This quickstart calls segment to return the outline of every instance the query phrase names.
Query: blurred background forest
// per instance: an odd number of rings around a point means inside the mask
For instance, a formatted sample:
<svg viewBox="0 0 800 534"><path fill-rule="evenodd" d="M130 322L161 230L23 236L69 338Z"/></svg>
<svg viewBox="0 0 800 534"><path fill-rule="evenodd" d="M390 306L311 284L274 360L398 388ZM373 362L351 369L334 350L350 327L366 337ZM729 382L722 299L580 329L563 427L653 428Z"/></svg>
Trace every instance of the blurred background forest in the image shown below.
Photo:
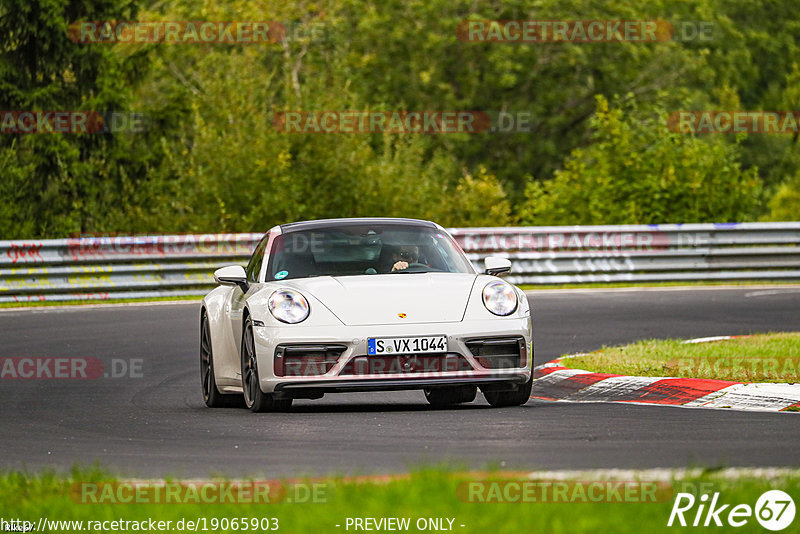
<svg viewBox="0 0 800 534"><path fill-rule="evenodd" d="M665 118L675 110L800 110L800 7L797 0L520 0L234 1L189 0L0 0L0 110L109 110L145 113L151 121L143 133L48 135L0 134L0 239L65 236L91 232L164 233L264 231L273 224L305 219L350 216L398 216L428 218L449 226L472 226L711 222L800 219L800 153L797 135L733 134L697 135L670 132ZM531 132L432 135L406 134L285 134L273 128L273 115L285 110L487 110L531 113ZM517 44L463 42L456 37L459 21L470 19L568 19L702 21L713 23L713 39L650 43L637 42ZM68 39L67 28L72 21L137 20L280 21L289 30L283 42L268 44L79 44Z"/></svg>

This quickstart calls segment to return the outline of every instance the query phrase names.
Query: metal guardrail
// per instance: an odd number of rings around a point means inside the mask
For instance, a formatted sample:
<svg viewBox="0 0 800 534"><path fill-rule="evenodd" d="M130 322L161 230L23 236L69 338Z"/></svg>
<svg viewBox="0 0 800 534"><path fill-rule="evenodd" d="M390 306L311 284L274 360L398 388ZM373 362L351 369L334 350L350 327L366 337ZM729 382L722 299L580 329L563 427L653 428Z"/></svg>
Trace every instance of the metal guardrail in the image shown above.
<svg viewBox="0 0 800 534"><path fill-rule="evenodd" d="M204 294L214 285L212 273L217 267L246 261L262 234L205 234L194 235L87 237L51 240L0 241L0 302L58 301L65 300L104 300L116 298L140 298L193 296Z"/></svg>
<svg viewBox="0 0 800 534"><path fill-rule="evenodd" d="M454 229L454 235L473 262L488 255L503 255L512 260L513 270L505 279L517 284L562 284L566 283L757 280L778 281L800 279L800 222L780 223L724 223L640 225Z"/></svg>
<svg viewBox="0 0 800 534"><path fill-rule="evenodd" d="M511 283L533 285L591 282L635 282L729 280L800 280L800 222L770 223L543 227L459 228L449 230L478 268L483 258L490 255L505 256L512 260L512 273L506 277ZM212 270L227 264L245 262L262 234L206 234L196 235L90 237L50 240L0 241L0 302L79 300L102 300L116 298L144 298L202 295L213 286Z"/></svg>

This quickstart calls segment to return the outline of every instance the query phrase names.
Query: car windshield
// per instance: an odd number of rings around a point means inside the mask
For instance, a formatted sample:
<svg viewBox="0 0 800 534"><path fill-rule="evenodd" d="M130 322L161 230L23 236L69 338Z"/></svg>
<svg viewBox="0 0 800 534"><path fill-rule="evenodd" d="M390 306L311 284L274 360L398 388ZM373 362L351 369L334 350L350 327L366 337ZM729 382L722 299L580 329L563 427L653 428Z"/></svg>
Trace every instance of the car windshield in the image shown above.
<svg viewBox="0 0 800 534"><path fill-rule="evenodd" d="M435 228L384 224L372 224L291 231L275 238L270 251L266 280L292 279L319 276L389 275L431 272L470 273L475 272L468 260L449 235Z"/></svg>

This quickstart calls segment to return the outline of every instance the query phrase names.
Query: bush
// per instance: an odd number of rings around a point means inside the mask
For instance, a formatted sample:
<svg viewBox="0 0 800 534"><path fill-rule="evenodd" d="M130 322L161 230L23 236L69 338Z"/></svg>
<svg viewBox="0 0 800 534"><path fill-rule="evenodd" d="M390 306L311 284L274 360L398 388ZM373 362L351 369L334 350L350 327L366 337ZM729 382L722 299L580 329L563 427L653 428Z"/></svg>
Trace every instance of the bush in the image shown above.
<svg viewBox="0 0 800 534"><path fill-rule="evenodd" d="M552 180L542 183L530 180L526 188L526 200L519 213L522 223L542 225L589 224L640 224L674 222L721 222L746 220L752 218L758 204L760 185L756 169L742 170L738 158L738 143L725 143L721 137L700 138L694 135L670 131L667 125L667 112L657 107L641 110L631 96L612 109L605 98L598 96L596 112L591 120L592 130L589 146L574 150Z"/></svg>
<svg viewBox="0 0 800 534"><path fill-rule="evenodd" d="M796 221L800 220L800 171L792 179L780 185L776 193L770 200L768 204L770 211L762 220L767 221Z"/></svg>

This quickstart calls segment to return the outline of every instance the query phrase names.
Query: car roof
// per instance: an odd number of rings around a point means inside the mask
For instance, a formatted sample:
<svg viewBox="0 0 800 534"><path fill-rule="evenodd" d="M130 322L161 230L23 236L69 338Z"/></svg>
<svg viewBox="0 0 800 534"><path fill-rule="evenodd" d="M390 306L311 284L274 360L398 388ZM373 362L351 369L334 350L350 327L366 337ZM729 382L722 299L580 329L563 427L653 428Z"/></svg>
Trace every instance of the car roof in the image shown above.
<svg viewBox="0 0 800 534"><path fill-rule="evenodd" d="M415 219L398 218L366 217L364 218L347 218L327 219L297 222L280 225L281 233L285 233L306 230L333 228L347 226L357 226L374 224L412 226L432 228L438 228L434 222Z"/></svg>

